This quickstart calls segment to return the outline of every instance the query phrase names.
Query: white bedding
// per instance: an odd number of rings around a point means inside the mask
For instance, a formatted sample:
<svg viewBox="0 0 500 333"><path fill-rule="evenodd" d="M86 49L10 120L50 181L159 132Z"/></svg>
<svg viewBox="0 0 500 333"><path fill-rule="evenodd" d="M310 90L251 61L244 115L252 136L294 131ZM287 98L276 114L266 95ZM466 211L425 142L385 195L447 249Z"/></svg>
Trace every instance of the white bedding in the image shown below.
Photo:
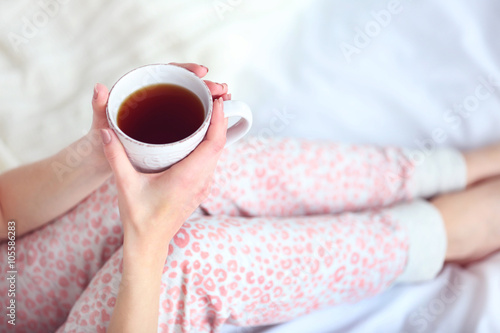
<svg viewBox="0 0 500 333"><path fill-rule="evenodd" d="M60 149L83 134L91 122L90 100L93 84L99 81L109 86L125 71L145 63L194 60L210 67L209 79L227 81L233 92L233 98L245 100L253 107L256 119L252 132L256 135L294 136L342 141L404 145L432 149L436 144L469 148L500 140L500 44L498 40L500 3L486 0L396 1L281 0L149 1L89 0L85 2L47 0L49 14L45 21L39 3L26 0L0 2L0 170L41 158ZM500 332L500 253L480 263L464 268L448 265L436 280L423 284L397 287L377 297L355 304L326 309L271 328L242 329L226 326L224 332L270 332L277 333L312 332ZM272 128L270 119L279 114L287 120L285 128ZM355 42L358 29L371 28L371 37ZM27 21L39 26L22 33ZM374 10L383 23L378 30ZM11 40L22 41L16 52ZM392 11L391 17L380 14L380 10ZM346 57L341 48L355 53Z"/></svg>

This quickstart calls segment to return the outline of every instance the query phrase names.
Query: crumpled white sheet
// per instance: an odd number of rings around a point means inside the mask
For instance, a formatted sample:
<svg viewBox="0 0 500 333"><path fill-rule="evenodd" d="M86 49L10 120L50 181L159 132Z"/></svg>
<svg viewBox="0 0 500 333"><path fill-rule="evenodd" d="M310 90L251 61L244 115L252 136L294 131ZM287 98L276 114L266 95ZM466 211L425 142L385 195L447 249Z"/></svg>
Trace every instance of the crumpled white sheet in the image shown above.
<svg viewBox="0 0 500 333"><path fill-rule="evenodd" d="M500 81L499 2L485 0L399 1L364 0L347 2L338 0L287 1L283 0L147 1L90 0L85 2L45 0L49 14L45 20L38 2L19 0L0 2L0 170L41 158L57 151L82 135L90 127L91 113L90 100L94 83L98 81L110 86L120 75L137 66L154 62L193 61L210 66L209 79L228 82L235 98L244 100L252 106L255 115L254 136L293 136L355 142L414 146L427 153L437 145L471 148L500 140ZM480 263L463 268L449 264L436 280L417 285L399 286L379 296L357 304L328 308L272 328L243 329L225 326L225 332L437 332L500 332L500 281L500 257L498 253ZM24 38L16 51L10 40L14 34ZM273 126L272 117L281 117L283 126ZM37 27L23 31L27 20Z"/></svg>

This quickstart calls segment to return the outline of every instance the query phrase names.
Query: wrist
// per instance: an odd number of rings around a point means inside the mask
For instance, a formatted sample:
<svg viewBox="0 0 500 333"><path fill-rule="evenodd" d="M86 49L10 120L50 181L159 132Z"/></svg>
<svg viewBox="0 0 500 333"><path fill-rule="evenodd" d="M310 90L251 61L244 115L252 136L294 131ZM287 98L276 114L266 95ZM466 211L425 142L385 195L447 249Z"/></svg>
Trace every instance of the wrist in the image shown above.
<svg viewBox="0 0 500 333"><path fill-rule="evenodd" d="M131 254L136 253L142 255L154 255L167 254L169 245L171 241L177 233L186 219L178 214L178 210L165 203L161 212L157 214L149 214L145 218L142 213L137 216L132 216L135 214L128 212L124 212L121 214L124 227L124 249Z"/></svg>
<svg viewBox="0 0 500 333"><path fill-rule="evenodd" d="M101 144L96 141L95 134L91 131L56 154L40 162L45 164L45 168L52 169L53 173L59 182L76 182L89 191L93 191L108 178L112 175L111 169L104 155Z"/></svg>
<svg viewBox="0 0 500 333"><path fill-rule="evenodd" d="M163 265L167 257L169 245L172 238L170 237L159 237L155 234L146 236L139 235L127 232L129 230L124 230L123 255L126 258L131 262L135 262L146 265L148 267L155 267L159 265Z"/></svg>
<svg viewBox="0 0 500 333"><path fill-rule="evenodd" d="M167 257L167 251L163 252L159 251L144 251L141 249L136 250L129 247L128 248L124 246L123 255L123 260L122 283L131 282L135 283L139 282L161 280L161 277Z"/></svg>
<svg viewBox="0 0 500 333"><path fill-rule="evenodd" d="M112 171L102 149L102 143L100 134L98 129L91 129L89 132L75 143L76 147L75 148L77 152L81 152L83 155L87 155L83 160L87 167L91 168L97 175L102 176L107 178L112 175ZM90 153L85 154L88 148Z"/></svg>

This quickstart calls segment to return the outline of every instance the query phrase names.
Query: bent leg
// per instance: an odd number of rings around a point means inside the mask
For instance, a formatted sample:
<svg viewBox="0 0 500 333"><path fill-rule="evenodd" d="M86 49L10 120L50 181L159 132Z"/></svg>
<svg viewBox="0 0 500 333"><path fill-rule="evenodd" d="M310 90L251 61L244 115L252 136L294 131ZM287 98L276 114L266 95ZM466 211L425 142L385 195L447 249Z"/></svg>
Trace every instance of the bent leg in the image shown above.
<svg viewBox="0 0 500 333"><path fill-rule="evenodd" d="M236 143L224 151L217 167L211 194L201 206L210 215L253 216L299 216L317 214L330 214L384 207L393 204L464 188L467 180L465 160L460 152L452 149L437 149L429 155L425 155L418 151L400 148L352 145L320 141L311 141L285 138L262 141L258 144L251 140Z"/></svg>
<svg viewBox="0 0 500 333"><path fill-rule="evenodd" d="M15 244L17 273L16 278L16 332L52 332L63 323L73 305L95 274L117 249L122 243L122 228L118 213L114 180L110 179L77 206L51 223L16 240ZM7 266L7 242L0 244L0 266L4 274L9 270ZM8 281L2 277L0 281L0 298L2 306L7 305L7 297ZM0 316L0 327L8 327L6 316Z"/></svg>
<svg viewBox="0 0 500 333"><path fill-rule="evenodd" d="M159 332L217 332L224 322L242 326L271 324L289 320L323 306L357 301L384 291L399 277L407 265L408 245L407 232L392 209L359 213L346 213L339 215L284 218L269 217L253 218L194 215L181 228L170 244L168 257L164 267L159 308ZM74 306L65 324L57 332L105 331L115 304L121 277L122 250L118 250L96 275L93 280Z"/></svg>

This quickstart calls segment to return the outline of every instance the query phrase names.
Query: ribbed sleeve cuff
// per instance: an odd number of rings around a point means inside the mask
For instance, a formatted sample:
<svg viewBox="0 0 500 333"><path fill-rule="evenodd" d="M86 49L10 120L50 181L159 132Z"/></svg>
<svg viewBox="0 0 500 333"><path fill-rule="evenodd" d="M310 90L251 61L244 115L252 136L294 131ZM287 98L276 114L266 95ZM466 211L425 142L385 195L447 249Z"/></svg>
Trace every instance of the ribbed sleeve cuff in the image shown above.
<svg viewBox="0 0 500 333"><path fill-rule="evenodd" d="M399 276L395 282L416 282L429 280L435 278L442 268L444 263L447 246L447 237L443 221L440 213L433 205L426 201L422 200L418 200L410 203L398 205L390 209L391 213L407 231L409 238L409 250L407 264L404 273Z"/></svg>
<svg viewBox="0 0 500 333"><path fill-rule="evenodd" d="M450 192L460 190L466 188L467 178L467 172L465 159L462 153L456 149L444 148L433 150L429 155L423 155L423 153L409 150L405 152L414 164L415 168L412 175L410 185L410 191L413 198L428 198L437 194Z"/></svg>

